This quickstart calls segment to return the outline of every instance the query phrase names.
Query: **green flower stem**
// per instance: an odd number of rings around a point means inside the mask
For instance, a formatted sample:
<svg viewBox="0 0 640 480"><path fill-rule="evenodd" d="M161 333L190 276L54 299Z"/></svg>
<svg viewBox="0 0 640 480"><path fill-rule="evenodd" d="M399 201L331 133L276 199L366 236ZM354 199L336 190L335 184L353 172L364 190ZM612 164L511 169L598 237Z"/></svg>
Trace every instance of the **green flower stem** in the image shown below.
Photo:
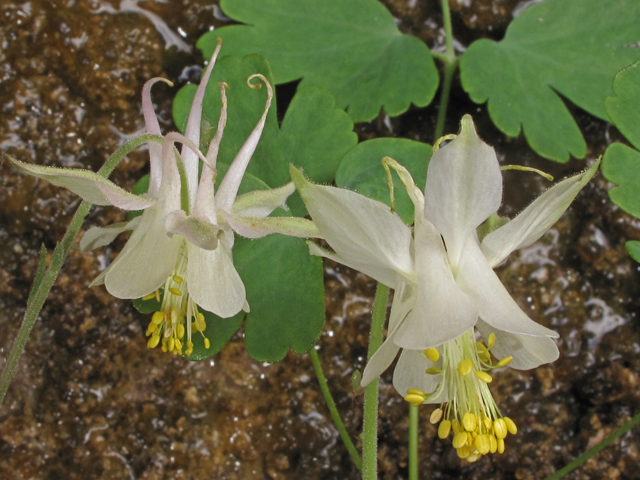
<svg viewBox="0 0 640 480"><path fill-rule="evenodd" d="M419 407L412 404L409 404L409 480L418 480L418 429Z"/></svg>
<svg viewBox="0 0 640 480"><path fill-rule="evenodd" d="M377 378L365 387L364 400L363 454L363 480L377 480L377 434L378 412L378 393L379 381ZM382 339L386 315L389 287L379 283L375 295L371 329L370 333L368 355L367 359L370 360L382 343Z"/></svg>
<svg viewBox="0 0 640 480"><path fill-rule="evenodd" d="M619 437L630 430L638 424L640 423L640 413L639 413L623 426L616 430L605 439L595 446L590 449L565 467L545 479L546 480L556 480L573 470L594 456L602 450L614 442Z"/></svg>
<svg viewBox="0 0 640 480"><path fill-rule="evenodd" d="M444 63L444 77L442 85L440 101L440 106L437 119L434 142L443 135L445 122L453 76L458 66L458 62L453 45L453 37L450 10L448 0L441 0L441 6L445 31L445 53L434 53L433 55Z"/></svg>
<svg viewBox="0 0 640 480"><path fill-rule="evenodd" d="M0 377L0 406L2 405L19 360L31 330L57 277L75 238L80 229L85 218L89 212L92 203L83 201L75 213L63 238L57 245L53 252L50 265L44 275L40 275L44 262L40 263L34 284L30 293L24 317L20 328L11 350L5 366ZM107 161L99 171L106 179L120 161L132 150L149 141L158 141L160 137L153 135L142 135L131 140L120 147Z"/></svg>
<svg viewBox="0 0 640 480"><path fill-rule="evenodd" d="M330 391L315 347L313 347L309 352L321 390L326 402L336 427L352 459L359 471L362 471L362 460L349 435L342 421Z"/></svg>

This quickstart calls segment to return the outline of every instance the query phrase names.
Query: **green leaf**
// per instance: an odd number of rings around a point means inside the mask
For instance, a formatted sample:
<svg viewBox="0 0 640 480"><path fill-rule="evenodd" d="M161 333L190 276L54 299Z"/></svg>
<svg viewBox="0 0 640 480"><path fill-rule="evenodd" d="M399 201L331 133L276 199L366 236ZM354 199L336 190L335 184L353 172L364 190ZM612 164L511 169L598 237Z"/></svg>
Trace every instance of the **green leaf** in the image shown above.
<svg viewBox="0 0 640 480"><path fill-rule="evenodd" d="M586 144L577 125L561 99L560 95L597 117L608 120L603 103L606 97L612 94L611 80L617 71L640 58L638 18L640 18L640 3L636 0L581 0L549 0L529 6L511 23L503 40L496 42L484 39L473 43L461 58L461 80L464 88L476 103L488 102L489 114L496 125L509 136L518 136L522 127L530 146L540 155L561 162L567 162L570 155L582 159L586 154Z"/></svg>
<svg viewBox="0 0 640 480"><path fill-rule="evenodd" d="M247 300L251 310L247 315L245 331L246 348L251 357L260 361L275 362L281 360L291 347L296 353L303 353L313 346L321 332L325 317L323 275L321 258L310 256L305 240L279 235L270 235L254 241L238 237L234 246L234 262L247 290Z"/></svg>
<svg viewBox="0 0 640 480"><path fill-rule="evenodd" d="M626 249L630 255L636 262L640 262L640 241L628 241L624 244Z"/></svg>
<svg viewBox="0 0 640 480"><path fill-rule="evenodd" d="M133 299L133 305L136 310L143 314L152 314L161 309L161 303L155 299L155 297L148 300L142 300L141 298Z"/></svg>
<svg viewBox="0 0 640 480"><path fill-rule="evenodd" d="M636 148L640 150L640 62L636 62L618 73L615 77L613 83L614 97L610 97L605 100L605 108L610 118L618 129Z"/></svg>
<svg viewBox="0 0 640 480"><path fill-rule="evenodd" d="M640 152L620 143L614 143L607 148L603 158L601 170L606 179L618 185L620 185L609 190L609 196L612 201L622 209L640 219Z"/></svg>
<svg viewBox="0 0 640 480"><path fill-rule="evenodd" d="M290 181L288 170L290 162L302 168L314 181L328 183L333 180L339 161L350 148L357 143L357 136L353 131L353 122L345 112L337 108L331 94L318 86L300 87L292 100L280 128L277 122L276 102L274 98L262 136L247 171L260 179L273 188L281 186ZM227 91L228 103L228 118L218 158L220 162L230 164L260 118L266 101L266 89L252 90L246 84L247 77L255 73L261 73L273 82L269 66L261 56L249 55L241 59L234 57L225 57L218 62L213 71L204 99L202 130L203 149L214 135L221 106L219 82L225 81L230 87ZM184 130L196 87L188 85L179 92L174 102L174 118L177 125ZM294 214L303 216L306 212L297 195L288 202ZM260 83L255 78L252 83Z"/></svg>
<svg viewBox="0 0 640 480"><path fill-rule="evenodd" d="M195 361L199 361L207 359L221 351L226 344L236 332L239 328L245 316L245 312L242 311L230 318L222 318L210 312L200 309L205 318L206 326L205 330L202 334L195 329L192 331L193 353L190 355L184 355L188 360ZM206 349L204 345L204 336L210 340L210 348Z"/></svg>
<svg viewBox="0 0 640 480"><path fill-rule="evenodd" d="M46 272L46 258L47 250L44 244L42 243L40 253L40 259L37 268L33 283L27 302L28 307L32 301L34 295L39 288Z"/></svg>
<svg viewBox="0 0 640 480"><path fill-rule="evenodd" d="M366 196L390 205L390 193L385 170L381 162L383 157L388 156L396 160L410 172L419 188L423 190L426 182L427 166L432 154L432 149L430 145L406 139L390 138L380 138L362 142L350 150L343 158L336 174L336 186L356 191ZM414 216L414 209L411 201L397 174L392 170L394 184L396 211L403 221L409 225L413 224Z"/></svg>
<svg viewBox="0 0 640 480"><path fill-rule="evenodd" d="M438 83L438 76L432 57L426 45L414 37L400 33L393 16L376 0L222 0L221 5L224 13L237 21L246 24L225 27L206 33L197 44L207 58L211 55L220 36L223 40L222 54L240 56L253 53L263 55L271 63L276 83L280 84L303 78L301 85L315 84L327 88L335 97L339 108L347 108L355 122L368 121L376 117L382 107L391 116L399 115L408 109L411 103L420 106L427 106L434 96Z"/></svg>

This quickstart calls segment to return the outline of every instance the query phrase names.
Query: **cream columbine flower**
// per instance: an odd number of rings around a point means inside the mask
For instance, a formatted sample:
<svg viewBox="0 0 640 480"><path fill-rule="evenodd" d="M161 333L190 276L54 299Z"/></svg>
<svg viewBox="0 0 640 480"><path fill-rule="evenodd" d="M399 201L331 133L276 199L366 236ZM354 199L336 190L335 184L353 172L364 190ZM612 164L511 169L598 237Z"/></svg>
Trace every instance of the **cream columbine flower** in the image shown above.
<svg viewBox="0 0 640 480"><path fill-rule="evenodd" d="M500 414L487 385L493 379L486 371L509 364L515 369L529 369L558 359L558 350L552 338L558 337L557 333L534 322L517 305L493 271L512 251L531 245L553 225L596 171L599 161L583 173L554 185L511 221L486 236L480 244L476 229L499 209L502 192L502 175L494 150L478 138L470 116L462 119L461 133L447 145L435 152L429 164L425 195L420 191L406 169L389 158L385 163L397 171L415 206L415 222L413 230L385 205L349 190L311 184L293 167L291 174L312 218L335 254L310 244L311 253L329 258L356 269L395 289L387 339L365 368L361 385L366 385L381 374L393 361L399 350L403 350L394 372L394 388L412 404L442 403L431 417L433 423L441 421L438 432L442 439L454 431L453 445L461 457L473 462L483 454L504 451L504 437L518 430L513 422ZM487 345L476 340L474 326L487 341ZM493 366L489 350L500 360Z"/></svg>
<svg viewBox="0 0 640 480"><path fill-rule="evenodd" d="M249 83L257 76L268 88L268 97L265 109L258 123L230 166L218 190L214 192L217 155L227 117L225 85L221 84L222 108L216 133L210 144L206 157L198 150L203 99L206 86L220 48L219 44L203 76L194 98L184 136L174 132L166 135L161 144L149 143L150 163L149 192L142 196L127 192L94 172L29 165L12 159L13 163L24 172L69 189L86 200L99 205L112 205L128 210L144 210L142 215L129 222L102 228L89 229L80 243L83 250L109 244L120 232L134 230L123 250L109 267L95 279L92 285L104 284L109 293L120 299L157 298L161 303L161 309L154 314L148 328L148 347L153 348L162 343L162 351L190 354L193 350L191 336L193 327L202 333L206 327L202 309L223 317L233 316L242 310L249 311L244 285L232 262L233 231L253 239L275 232L304 237L317 237L318 233L311 221L298 218L285 217L265 218L278 207L286 209L285 200L295 189L293 182L277 189L256 191L237 197L238 190L248 164L261 136L273 95L272 87L262 74L253 75L246 81L252 89L260 87ZM160 79L147 81L143 89L143 111L148 134L161 135L150 97L151 86ZM179 155L173 145L178 142L184 145ZM205 163L198 181L199 159ZM204 338L205 347L209 349L209 340Z"/></svg>

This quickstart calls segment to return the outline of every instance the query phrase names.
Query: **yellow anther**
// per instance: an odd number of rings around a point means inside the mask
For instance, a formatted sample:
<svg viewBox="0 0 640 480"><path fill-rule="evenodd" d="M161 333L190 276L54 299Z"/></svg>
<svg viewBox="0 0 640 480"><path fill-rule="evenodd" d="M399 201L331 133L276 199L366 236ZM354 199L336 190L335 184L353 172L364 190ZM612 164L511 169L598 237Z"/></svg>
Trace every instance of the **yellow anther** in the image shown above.
<svg viewBox="0 0 640 480"><path fill-rule="evenodd" d="M184 281L183 278L177 275L173 275L172 278L174 282L180 284Z"/></svg>
<svg viewBox="0 0 640 480"><path fill-rule="evenodd" d="M168 351L173 352L174 350L175 345L175 341L173 337L170 337L167 343L167 345Z"/></svg>
<svg viewBox="0 0 640 480"><path fill-rule="evenodd" d="M441 370L437 368L433 367L431 367L427 369L426 368L425 373L432 375L436 375L441 373Z"/></svg>
<svg viewBox="0 0 640 480"><path fill-rule="evenodd" d="M467 443L468 438L466 432L455 433L452 444L454 448L458 449L466 445Z"/></svg>
<svg viewBox="0 0 640 480"><path fill-rule="evenodd" d="M419 389L415 389L411 388L413 389L408 389L407 392L409 394L413 394L422 396L426 398L428 395L423 391Z"/></svg>
<svg viewBox="0 0 640 480"><path fill-rule="evenodd" d="M479 358L485 363L490 363L491 357L491 355L489 351L487 350L478 354Z"/></svg>
<svg viewBox="0 0 640 480"><path fill-rule="evenodd" d="M182 352L182 348L183 346L179 339L175 339L174 344L175 344L174 348L180 353Z"/></svg>
<svg viewBox="0 0 640 480"><path fill-rule="evenodd" d="M407 394L404 398L404 400L415 405L419 405L421 404L426 400L424 396L413 394Z"/></svg>
<svg viewBox="0 0 640 480"><path fill-rule="evenodd" d="M438 434L439 438L444 439L448 437L450 432L451 432L451 422L448 420L443 420L440 424L438 428Z"/></svg>
<svg viewBox="0 0 640 480"><path fill-rule="evenodd" d="M158 335L154 335L148 340L147 347L150 348L154 348L158 345L160 341L160 337Z"/></svg>
<svg viewBox="0 0 640 480"><path fill-rule="evenodd" d="M206 338L205 337L204 342L205 349L209 349L210 347L210 342L208 338Z"/></svg>
<svg viewBox="0 0 640 480"><path fill-rule="evenodd" d="M162 346L161 348L163 352L167 352L168 350L167 346L168 340L167 338L163 338L162 341Z"/></svg>
<svg viewBox="0 0 640 480"><path fill-rule="evenodd" d="M158 312L154 312L154 313L151 320L154 324L158 325L163 322L164 316L164 312L160 311L156 311Z"/></svg>
<svg viewBox="0 0 640 480"><path fill-rule="evenodd" d="M456 449L456 452L459 458L467 458L471 453L473 449L471 446L465 445L461 447Z"/></svg>
<svg viewBox="0 0 640 480"><path fill-rule="evenodd" d="M517 434L518 429L517 428L516 424L508 417L504 417L504 420L506 424L506 426L509 432L513 435Z"/></svg>
<svg viewBox="0 0 640 480"><path fill-rule="evenodd" d="M205 331L206 327L206 323L204 315L202 313L198 313L196 316L195 324L196 322L196 328L201 332Z"/></svg>
<svg viewBox="0 0 640 480"><path fill-rule="evenodd" d="M183 324L178 324L176 330L176 332L178 339L183 339L185 334L185 328Z"/></svg>
<svg viewBox="0 0 640 480"><path fill-rule="evenodd" d="M147 329L147 333L152 333L158 328L158 324L154 323L152 319L149 324Z"/></svg>
<svg viewBox="0 0 640 480"><path fill-rule="evenodd" d="M458 421L459 420L454 419L452 422L452 428L455 434L459 433L464 431L464 430Z"/></svg>
<svg viewBox="0 0 640 480"><path fill-rule="evenodd" d="M491 383L492 381L492 377L488 373L481 371L475 371L475 375L482 381L486 383Z"/></svg>
<svg viewBox="0 0 640 480"><path fill-rule="evenodd" d="M429 348L424 351L425 356L430 360L433 362L437 362L439 360L440 356L439 351L435 348Z"/></svg>
<svg viewBox="0 0 640 480"><path fill-rule="evenodd" d="M494 432L496 436L498 439L502 439L506 438L507 434L507 426L505 421L503 418L499 418L493 422Z"/></svg>
<svg viewBox="0 0 640 480"><path fill-rule="evenodd" d="M151 293L146 295L141 298L144 301L146 301L151 299L155 297L155 292L153 292Z"/></svg>
<svg viewBox="0 0 640 480"><path fill-rule="evenodd" d="M182 292L178 289L174 287L171 287L167 290L170 290L168 291L174 295L179 296L183 295L182 294Z"/></svg>
<svg viewBox="0 0 640 480"><path fill-rule="evenodd" d="M431 413L430 418L430 423L435 425L436 424L442 419L444 411L440 408L437 408ZM450 428L450 421L449 423L449 430Z"/></svg>
<svg viewBox="0 0 640 480"><path fill-rule="evenodd" d="M487 351L487 347L481 342L480 341L476 341L476 345L479 353L482 352Z"/></svg>
<svg viewBox="0 0 640 480"><path fill-rule="evenodd" d="M513 359L513 357L512 356L509 356L505 357L498 362L496 366L499 367L503 367L509 364Z"/></svg>
<svg viewBox="0 0 640 480"><path fill-rule="evenodd" d="M477 416L470 412L466 412L463 416L462 420L464 429L468 432L471 432L475 430L477 426Z"/></svg>
<svg viewBox="0 0 640 480"><path fill-rule="evenodd" d="M485 430L485 431L489 432L491 431L492 423L491 419L485 416L483 416L482 419L482 424Z"/></svg>
<svg viewBox="0 0 640 480"><path fill-rule="evenodd" d="M485 434L481 434L483 435L478 435L475 439L474 444L476 448L480 454L485 455L490 452L491 447L491 443L490 439L491 435Z"/></svg>
<svg viewBox="0 0 640 480"><path fill-rule="evenodd" d="M191 355L192 351L193 353L193 348L194 346L192 342L191 341L187 341L186 345L187 347L187 349L185 353L187 355Z"/></svg>
<svg viewBox="0 0 640 480"><path fill-rule="evenodd" d="M505 446L504 439L498 439L497 442L497 449L498 453L502 454L505 450Z"/></svg>
<svg viewBox="0 0 640 480"><path fill-rule="evenodd" d="M490 333L487 340L487 345L488 349L492 349L495 345L496 341L496 337L494 333Z"/></svg>
<svg viewBox="0 0 640 480"><path fill-rule="evenodd" d="M490 453L496 453L498 444L497 441L496 437L493 435L489 435L491 445L490 448Z"/></svg>
<svg viewBox="0 0 640 480"><path fill-rule="evenodd" d="M473 463L480 459L482 455L479 453L471 453L464 459L466 460L470 463Z"/></svg>
<svg viewBox="0 0 640 480"><path fill-rule="evenodd" d="M459 362L457 369L460 374L460 375L465 376L472 372L473 366L473 362L469 359L465 359Z"/></svg>
<svg viewBox="0 0 640 480"><path fill-rule="evenodd" d="M155 292L155 298L157 302L160 302L160 292L158 288Z"/></svg>

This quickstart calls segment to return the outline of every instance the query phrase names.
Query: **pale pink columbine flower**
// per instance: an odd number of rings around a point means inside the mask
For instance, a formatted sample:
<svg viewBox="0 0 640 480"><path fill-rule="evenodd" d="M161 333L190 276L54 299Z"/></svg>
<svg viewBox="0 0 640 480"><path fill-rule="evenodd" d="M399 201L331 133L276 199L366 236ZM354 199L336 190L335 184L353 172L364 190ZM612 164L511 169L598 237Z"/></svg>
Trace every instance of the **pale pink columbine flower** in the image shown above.
<svg viewBox="0 0 640 480"><path fill-rule="evenodd" d="M149 188L147 194L135 195L124 190L96 173L84 170L43 167L11 160L23 172L69 189L91 203L116 206L126 210L144 210L143 214L131 221L104 228L90 228L80 242L83 250L108 244L120 233L127 230L133 231L122 252L94 281L91 286L104 284L109 293L118 298L129 299L157 297L161 302L161 309L155 313L147 331L149 348L161 344L164 351L190 354L194 348L191 339L192 328L203 331L206 326L201 308L224 318L249 310L244 285L233 264L232 253L235 231L244 236L256 238L275 232L304 237L318 237L317 231L311 221L292 217L266 217L277 207L286 209L285 199L295 190L293 183L274 189L256 191L237 197L238 190L248 164L261 136L273 95L272 87L264 76L257 74L246 80L251 88L260 88L250 82L256 77L267 86L268 98L262 116L230 166L218 189L214 191L217 155L227 118L226 86L221 84L222 107L216 133L209 146L206 157L198 150L204 92L220 49L220 43L214 53L194 97L184 137L175 131L164 136L161 144L149 142L150 168ZM164 79L153 78L144 85L142 103L147 133L161 136L160 128L151 102L150 91L153 84ZM176 152L175 143L182 143L182 153ZM200 159L204 164L199 180L198 173Z"/></svg>
<svg viewBox="0 0 640 480"><path fill-rule="evenodd" d="M311 253L329 258L360 271L395 290L390 316L387 339L365 367L361 383L364 387L387 369L401 350L393 378L394 387L410 404L442 403L432 416L433 423L440 422L439 437L445 438L454 430L453 444L460 457L473 461L490 452L503 452L505 435L517 432L515 423L500 414L487 385L493 379L486 371L509 364L513 368L526 370L556 360L559 354L554 340L559 334L530 320L508 293L493 270L512 252L533 244L555 223L598 168L599 161L582 173L559 182L545 192L515 218L479 240L476 229L500 208L502 193L502 175L495 151L478 138L471 117L462 118L461 133L447 145L435 152L429 163L425 193L421 192L406 169L393 160L387 158L386 165L396 170L415 207L414 228L408 227L388 206L349 190L312 184L292 167L291 174L314 222L335 253L328 252L310 243ZM475 327L488 343L476 341ZM493 365L489 351L500 361Z"/></svg>

